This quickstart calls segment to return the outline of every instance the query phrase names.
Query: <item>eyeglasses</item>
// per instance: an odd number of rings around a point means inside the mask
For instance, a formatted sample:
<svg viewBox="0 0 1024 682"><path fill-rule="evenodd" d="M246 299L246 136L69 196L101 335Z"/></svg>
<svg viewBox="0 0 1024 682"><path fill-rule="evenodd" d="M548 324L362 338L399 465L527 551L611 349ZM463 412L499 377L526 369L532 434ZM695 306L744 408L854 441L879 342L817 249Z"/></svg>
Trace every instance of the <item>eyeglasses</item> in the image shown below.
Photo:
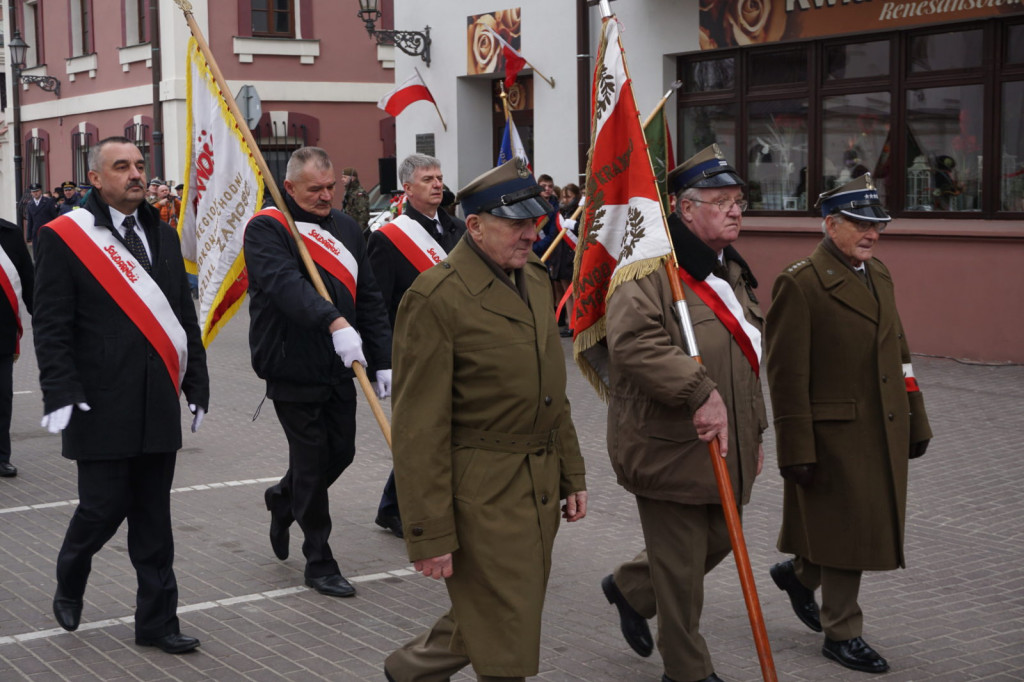
<svg viewBox="0 0 1024 682"><path fill-rule="evenodd" d="M740 213L743 213L749 205L749 201L742 199L739 200L723 199L716 201L708 201L697 199L689 199L696 203L703 203L717 206L722 213L728 213L734 205L739 209Z"/></svg>
<svg viewBox="0 0 1024 682"><path fill-rule="evenodd" d="M865 233L873 229L880 233L884 232L888 223L885 222L861 221L850 219L849 217L843 216L843 220L855 228L859 233Z"/></svg>

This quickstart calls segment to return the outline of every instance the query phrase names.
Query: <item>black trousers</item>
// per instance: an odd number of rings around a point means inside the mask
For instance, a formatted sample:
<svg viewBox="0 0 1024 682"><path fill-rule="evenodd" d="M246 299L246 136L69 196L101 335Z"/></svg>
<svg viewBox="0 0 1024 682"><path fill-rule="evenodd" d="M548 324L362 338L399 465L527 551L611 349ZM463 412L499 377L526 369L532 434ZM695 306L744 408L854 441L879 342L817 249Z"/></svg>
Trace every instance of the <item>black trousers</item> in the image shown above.
<svg viewBox="0 0 1024 682"><path fill-rule="evenodd" d="M289 444L289 468L279 483L270 488L269 498L272 513L284 519L296 521L304 533L303 552L306 559L305 578L315 578L341 573L328 542L332 526L329 510L328 490L353 460L355 451L356 407L355 383L347 382L333 388L329 398L320 402L295 402L275 400L274 407Z"/></svg>
<svg viewBox="0 0 1024 682"><path fill-rule="evenodd" d="M9 354L5 355L0 354L0 462L9 462L11 457L11 447L10 430L12 414L13 396L13 355Z"/></svg>
<svg viewBox="0 0 1024 682"><path fill-rule="evenodd" d="M138 583L135 618L136 637L155 638L180 631L176 613L178 590L172 566L174 552L170 513L170 492L176 460L176 452L155 454L149 453L125 459L77 462L79 504L72 517L57 559L56 575L58 596L80 600L84 595L93 557L113 535L126 518L128 523L127 543L130 560L136 571Z"/></svg>

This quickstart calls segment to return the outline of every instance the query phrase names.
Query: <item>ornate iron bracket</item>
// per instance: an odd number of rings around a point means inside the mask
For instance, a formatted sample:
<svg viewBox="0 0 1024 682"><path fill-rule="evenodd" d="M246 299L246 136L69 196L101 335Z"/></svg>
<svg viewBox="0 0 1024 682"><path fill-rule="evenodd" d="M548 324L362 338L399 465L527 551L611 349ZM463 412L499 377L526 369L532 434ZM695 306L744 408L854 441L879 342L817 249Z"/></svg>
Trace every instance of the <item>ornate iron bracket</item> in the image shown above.
<svg viewBox="0 0 1024 682"><path fill-rule="evenodd" d="M44 75L46 76L34 75L20 75L21 82L27 85L34 83L38 85L43 90L49 92L53 92L57 98L60 98L61 81L54 76Z"/></svg>

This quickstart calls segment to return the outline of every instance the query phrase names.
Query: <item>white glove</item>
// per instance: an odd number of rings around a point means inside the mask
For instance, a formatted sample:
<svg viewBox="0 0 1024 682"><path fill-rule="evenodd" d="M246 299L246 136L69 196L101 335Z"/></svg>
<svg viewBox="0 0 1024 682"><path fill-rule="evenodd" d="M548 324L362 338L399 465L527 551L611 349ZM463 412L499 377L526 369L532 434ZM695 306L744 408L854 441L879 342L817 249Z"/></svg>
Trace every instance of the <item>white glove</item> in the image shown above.
<svg viewBox="0 0 1024 682"><path fill-rule="evenodd" d="M379 399L383 400L391 395L392 381L392 370L388 369L386 370L378 370L376 373L376 380L373 384L376 393Z"/></svg>
<svg viewBox="0 0 1024 682"><path fill-rule="evenodd" d="M332 332L332 340L335 352L341 359L345 367L351 367L353 362L357 361L365 367L366 361L362 351L361 337L354 327L350 326L339 330Z"/></svg>
<svg viewBox="0 0 1024 682"><path fill-rule="evenodd" d="M45 415L41 421L41 426L54 434L61 432L69 423L73 410L74 406L70 404L57 409L52 412ZM82 402L77 404L78 409L82 411L90 411L91 407L86 403Z"/></svg>
<svg viewBox="0 0 1024 682"><path fill-rule="evenodd" d="M200 427L206 412L205 409L194 404L187 405L194 416L191 427L191 432L196 433Z"/></svg>

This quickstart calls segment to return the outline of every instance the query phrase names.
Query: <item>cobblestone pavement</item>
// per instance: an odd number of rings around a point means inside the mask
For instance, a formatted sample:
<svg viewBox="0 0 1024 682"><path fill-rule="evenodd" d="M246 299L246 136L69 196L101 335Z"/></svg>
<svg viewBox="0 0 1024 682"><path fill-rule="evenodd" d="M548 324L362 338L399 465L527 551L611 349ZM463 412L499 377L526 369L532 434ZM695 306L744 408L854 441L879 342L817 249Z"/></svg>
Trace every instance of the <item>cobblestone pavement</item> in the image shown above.
<svg viewBox="0 0 1024 682"><path fill-rule="evenodd" d="M82 628L71 634L58 629L51 613L55 558L77 496L74 464L59 457L59 439L39 427L42 405L31 351L16 364L13 438L18 477L0 482L0 680L382 680L381 663L388 652L432 623L449 604L443 585L413 574L400 541L373 525L377 501L389 469L388 450L367 406L360 405L356 461L332 488L333 547L345 574L357 584L358 596L341 601L303 588L301 552L294 533L290 560L275 560L267 538L269 516L262 504L262 490L285 471L285 439L268 404L254 421L264 390L250 369L246 338L248 320L244 309L211 346L212 409L199 434L185 433L172 498L182 629L203 641L197 653L177 657L133 645L134 580L123 527L96 557L85 600ZM906 550L908 570L865 575L862 593L866 639L892 663L887 680L1024 680L1024 488L1018 454L1024 426L1024 368L974 366L923 356L914 360L936 436L926 457L912 463ZM614 481L605 450L605 409L581 375L571 367L569 392L588 465L590 509L586 520L560 529L546 606L539 679L551 681L659 680L662 670L658 653L644 660L631 653L621 637L615 612L603 598L598 582L620 561L632 556L643 544L634 502ZM864 680L867 675L846 670L820 656L821 637L801 626L766 572L780 557L774 546L781 510L781 480L774 471L774 444L768 431L768 465L744 514L745 534L780 680ZM762 679L733 562L728 559L707 578L703 627L719 676L731 682ZM455 680L476 679L466 671Z"/></svg>

